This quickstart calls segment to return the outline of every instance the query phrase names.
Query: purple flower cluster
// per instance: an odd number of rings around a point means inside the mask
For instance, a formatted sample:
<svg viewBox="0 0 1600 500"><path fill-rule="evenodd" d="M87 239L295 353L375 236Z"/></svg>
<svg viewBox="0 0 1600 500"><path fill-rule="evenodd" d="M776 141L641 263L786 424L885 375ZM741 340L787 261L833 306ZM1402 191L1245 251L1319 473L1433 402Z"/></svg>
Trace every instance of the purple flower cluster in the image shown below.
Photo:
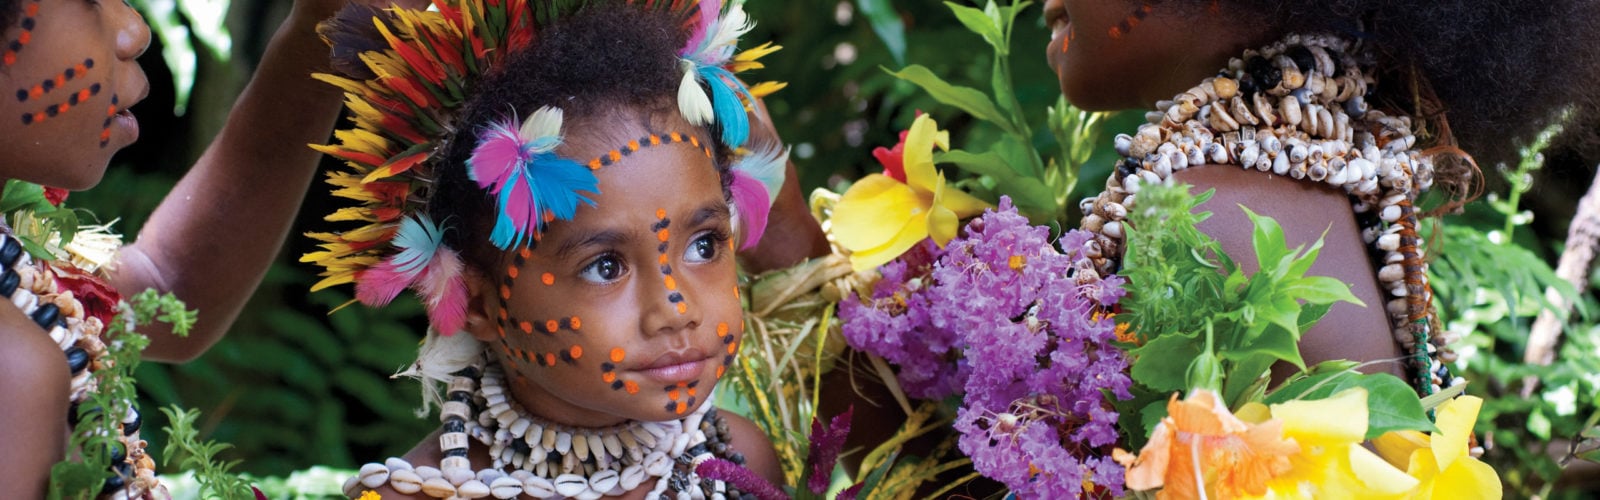
<svg viewBox="0 0 1600 500"><path fill-rule="evenodd" d="M1123 294L1121 277L1100 278L1091 271L1083 249L1091 235L1077 230L1061 236L1059 250L1050 244L1048 228L1031 226L1004 197L1000 207L967 224L965 236L952 240L931 265L899 262L888 263L870 301L846 300L841 307L845 338L856 348L879 355L898 366L900 381L911 395L927 398L963 393L955 427L961 434L959 445L982 474L1002 482L1021 497L1071 498L1122 494L1122 468L1109 459L1109 447L1117 441L1116 419L1107 397L1130 398L1127 361L1115 342L1115 322L1104 314Z"/></svg>

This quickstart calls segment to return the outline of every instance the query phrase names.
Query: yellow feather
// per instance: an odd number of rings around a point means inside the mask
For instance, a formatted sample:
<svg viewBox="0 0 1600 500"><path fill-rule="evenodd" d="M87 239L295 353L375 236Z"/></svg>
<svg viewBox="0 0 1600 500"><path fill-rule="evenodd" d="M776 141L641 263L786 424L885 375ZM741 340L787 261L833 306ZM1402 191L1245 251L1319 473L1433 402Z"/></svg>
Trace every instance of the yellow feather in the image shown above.
<svg viewBox="0 0 1600 500"><path fill-rule="evenodd" d="M749 89L751 95L756 98L762 98L781 90L787 86L787 82L766 81L757 84Z"/></svg>
<svg viewBox="0 0 1600 500"><path fill-rule="evenodd" d="M312 78L338 87L350 95L363 96L371 92L370 88L360 81L350 79L327 73L313 73Z"/></svg>
<svg viewBox="0 0 1600 500"><path fill-rule="evenodd" d="M357 221L376 222L377 218L368 207L347 207L336 210L335 212L324 217L324 220L332 222L347 221Z"/></svg>

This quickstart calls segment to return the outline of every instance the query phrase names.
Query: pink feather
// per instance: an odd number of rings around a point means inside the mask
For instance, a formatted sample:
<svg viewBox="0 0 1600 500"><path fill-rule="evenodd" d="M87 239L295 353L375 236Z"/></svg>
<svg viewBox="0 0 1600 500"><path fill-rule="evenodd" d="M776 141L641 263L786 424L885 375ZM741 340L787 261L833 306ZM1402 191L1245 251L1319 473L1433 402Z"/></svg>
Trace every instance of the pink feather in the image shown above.
<svg viewBox="0 0 1600 500"><path fill-rule="evenodd" d="M524 160L523 143L519 136L515 123L508 121L496 121L480 134L479 141L468 161L468 174L482 188L488 189L493 193L498 193L522 164Z"/></svg>
<svg viewBox="0 0 1600 500"><path fill-rule="evenodd" d="M740 249L747 250L754 247L760 240L764 233L770 211L771 203L767 190L762 183L744 172L736 169L731 172L732 176L730 187L731 196L747 235Z"/></svg>
<svg viewBox="0 0 1600 500"><path fill-rule="evenodd" d="M464 328L468 298L466 287L461 274L462 264L459 255L452 249L441 247L435 254L432 260L426 267L417 285L429 317L430 323L440 334L448 336L456 333Z"/></svg>
<svg viewBox="0 0 1600 500"><path fill-rule="evenodd" d="M701 0L699 4L699 19L684 47L679 53L680 57L687 57L693 54L705 40L720 14L722 5L721 0Z"/></svg>
<svg viewBox="0 0 1600 500"><path fill-rule="evenodd" d="M526 234L533 234L537 232L537 226L540 222L540 208L533 199L530 185L526 182L514 182L510 187L509 198L503 208L510 217L513 223L513 227L518 228Z"/></svg>
<svg viewBox="0 0 1600 500"><path fill-rule="evenodd" d="M361 272L356 279L356 298L364 304L374 307L383 307L389 303L413 281L415 274L399 270L394 257L391 257Z"/></svg>

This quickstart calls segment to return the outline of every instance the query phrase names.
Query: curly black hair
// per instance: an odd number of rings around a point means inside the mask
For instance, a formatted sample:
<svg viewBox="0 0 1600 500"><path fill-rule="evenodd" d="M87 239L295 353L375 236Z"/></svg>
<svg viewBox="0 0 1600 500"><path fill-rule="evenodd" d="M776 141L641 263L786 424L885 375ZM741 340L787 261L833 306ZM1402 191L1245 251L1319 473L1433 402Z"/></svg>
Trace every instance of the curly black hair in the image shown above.
<svg viewBox="0 0 1600 500"><path fill-rule="evenodd" d="M638 137L622 130L642 128L666 133L661 124L683 123L677 116L677 94L682 75L677 50L687 41L683 12L616 1L594 2L572 13L551 14L557 20L541 25L532 44L507 57L478 83L455 119L453 136L447 137L429 163L434 180L427 198L427 210L435 221L452 221L444 243L461 251L467 263L481 269L492 269L504 254L486 243L495 216L493 200L467 176L466 161L476 144L477 133L490 122L514 116L519 121L544 105L562 109L566 142L598 143L619 146ZM716 163L725 197L730 179L728 170L730 149L718 141L712 125L688 131L716 149ZM370 48L347 46L343 40L360 40L368 37L331 36L334 30L323 30L334 45L335 67L344 71L361 65L339 60ZM375 13L369 10L355 12L355 17L369 17ZM349 22L349 9L333 22ZM632 123L640 127L618 126Z"/></svg>
<svg viewBox="0 0 1600 500"><path fill-rule="evenodd" d="M21 0L0 0L0 33L7 33L20 22L19 18L22 11Z"/></svg>
<svg viewBox="0 0 1600 500"><path fill-rule="evenodd" d="M1459 143L1482 164L1515 160L1517 150L1564 112L1574 113L1567 135L1581 137L1580 142L1593 142L1600 119L1600 34L1600 4L1590 0L1544 0L1529 2L1508 2L1500 0L1186 0L1197 16L1209 8L1223 15L1272 23L1280 33L1332 33L1361 41L1376 59L1379 83L1376 104L1420 118L1425 137L1439 144Z"/></svg>

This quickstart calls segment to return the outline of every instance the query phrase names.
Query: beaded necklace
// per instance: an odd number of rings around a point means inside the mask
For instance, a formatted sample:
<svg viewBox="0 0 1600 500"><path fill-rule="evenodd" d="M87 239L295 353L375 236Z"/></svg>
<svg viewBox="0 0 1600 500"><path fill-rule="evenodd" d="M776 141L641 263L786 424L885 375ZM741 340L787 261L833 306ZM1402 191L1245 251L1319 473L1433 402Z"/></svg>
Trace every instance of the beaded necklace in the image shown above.
<svg viewBox="0 0 1600 500"><path fill-rule="evenodd" d="M0 233L0 263L4 269L0 274L0 294L43 329L63 351L72 375L68 397L71 404L68 414L69 424L76 430L80 405L99 389L95 371L108 367L107 348L103 335L106 325L98 318L86 315L83 303L74 296L72 291L61 289L56 269L48 262L34 262L17 239L9 234ZM128 402L127 411L119 421L116 443L110 453L110 469L113 474L104 483L100 496L116 500L152 498L165 499L171 497L156 478L154 461L146 452L147 442L140 439L141 417L134 403Z"/></svg>
<svg viewBox="0 0 1600 500"><path fill-rule="evenodd" d="M607 428L577 428L549 422L527 413L505 390L503 369L480 358L474 365L453 374L441 412L442 432L438 438L444 457L438 467L414 466L403 459L392 457L381 463L369 463L343 485L346 496L359 497L364 489L388 485L401 494L422 493L434 498L514 498L522 494L537 498L574 498L589 500L625 494L652 478L658 479L646 499L721 500L751 497L725 482L698 477L694 470L703 461L720 456L742 465L745 457L728 449L729 428L709 401L683 419L657 422L632 421ZM467 455L470 439L488 445L493 467L473 471Z"/></svg>
<svg viewBox="0 0 1600 500"><path fill-rule="evenodd" d="M1328 35L1289 35L1283 40L1229 61L1227 69L1169 100L1159 102L1134 135L1117 135L1114 146L1121 157L1102 194L1082 200L1082 228L1099 234L1089 252L1102 276L1117 271L1124 248L1124 225L1142 184L1165 182L1175 171L1204 164L1230 165L1341 187L1349 196L1386 297L1385 305L1396 341L1407 349L1406 367L1419 394L1431 394L1453 379L1443 364L1456 358L1447 346L1453 341L1449 332L1433 335L1435 321L1414 205L1418 194L1432 185L1435 170L1431 159L1418 153L1409 116L1393 116L1367 107L1367 93L1376 83L1351 54L1352 42Z"/></svg>

